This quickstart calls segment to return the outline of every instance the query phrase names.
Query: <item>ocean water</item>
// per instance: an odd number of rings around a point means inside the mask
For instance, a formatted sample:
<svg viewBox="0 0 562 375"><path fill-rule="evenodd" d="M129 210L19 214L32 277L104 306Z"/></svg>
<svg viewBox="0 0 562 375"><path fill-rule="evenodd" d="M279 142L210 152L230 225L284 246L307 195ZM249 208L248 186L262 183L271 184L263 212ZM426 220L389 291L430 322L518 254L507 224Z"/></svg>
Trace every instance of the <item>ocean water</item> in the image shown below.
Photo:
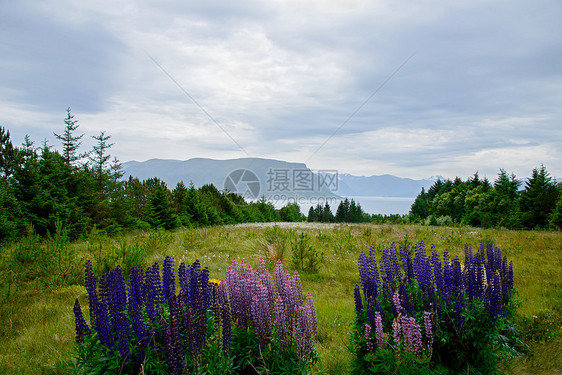
<svg viewBox="0 0 562 375"><path fill-rule="evenodd" d="M398 214L403 215L409 213L411 205L412 205L416 197L388 197L366 196L351 196L347 199L353 199L355 202L360 204L364 212L371 214L380 214L385 215ZM324 206L326 202L330 205L331 211L335 214L341 199L318 197L320 198L307 198L299 199L296 203L300 205L301 212L307 215L311 206L316 206L318 203ZM276 208L280 208L289 203L294 203L295 201L278 200L272 202Z"/></svg>

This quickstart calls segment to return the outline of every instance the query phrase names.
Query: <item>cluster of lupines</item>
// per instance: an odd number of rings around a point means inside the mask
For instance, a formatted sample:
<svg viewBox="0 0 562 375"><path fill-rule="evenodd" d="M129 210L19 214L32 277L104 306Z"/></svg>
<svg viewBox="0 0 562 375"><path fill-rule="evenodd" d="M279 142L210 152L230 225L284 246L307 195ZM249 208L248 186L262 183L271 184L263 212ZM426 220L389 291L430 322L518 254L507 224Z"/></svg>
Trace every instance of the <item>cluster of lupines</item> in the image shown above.
<svg viewBox="0 0 562 375"><path fill-rule="evenodd" d="M274 270L275 279L266 268L263 259L260 259L257 271L242 260L239 264L235 257L226 273L225 282L227 286L234 319L238 328L243 329L253 327L262 346L268 344L274 336L273 327L275 328L282 350L286 350L296 343L300 359L308 356L313 350L312 341L317 329L317 322L316 313L312 297L309 292L304 298L299 274L296 270L293 275L283 269L283 264L279 260Z"/></svg>
<svg viewBox="0 0 562 375"><path fill-rule="evenodd" d="M209 271L201 268L199 260L186 267L183 262L178 269L180 291L177 296L175 290L176 281L173 257L167 257L163 263L161 279L158 262L144 270L133 266L126 286L120 266L100 277L99 284L92 270L91 262L87 261L85 267L85 283L89 300L90 322L101 344L109 351L120 355L123 364L139 371L146 360L147 350L149 346L157 353L165 353L168 371L173 374L183 374L188 359L195 360L205 345L207 322L207 311L211 303L211 292L212 288L209 284ZM77 343L83 343L85 338L91 336L92 332L83 317L78 300L76 299L75 308Z"/></svg>
<svg viewBox="0 0 562 375"><path fill-rule="evenodd" d="M182 262L177 269L179 291L176 295L176 274L174 258L168 256L163 263L161 274L158 262L144 270L134 267L126 284L120 267L102 275L98 281L92 270L91 262L87 261L85 267L85 282L89 303L91 329L84 318L77 299L74 308L76 327L76 340L78 347L85 348L88 340L98 349L117 359L119 366L137 372L143 371L152 358L165 366L170 374L181 374L192 368L200 367L202 362L211 360L205 357L205 350L213 346L226 358L240 356L240 353L231 353L233 328L244 332L254 330L260 346L264 348L277 336L283 351L294 350L301 359L309 356L313 350L312 340L317 328L316 315L311 295L304 297L298 273L291 275L278 263L274 271L275 280L260 259L258 271L234 259L223 280L210 281L208 268L202 269L199 261L187 266Z"/></svg>
<svg viewBox="0 0 562 375"><path fill-rule="evenodd" d="M394 244L384 249L378 264L375 255L375 249L371 248L369 255L361 254L358 261L360 282L355 286L354 295L356 311L356 355L361 358L379 349L384 350L394 350L399 362L401 353L427 359L432 357L434 336L437 330L449 329L454 331L452 336L463 337L463 330L475 329L466 325L485 324L481 321L466 323L465 316L472 315L467 310L478 310L480 320L483 315L489 326L493 326L498 318L506 315L513 288L513 267L492 244L482 245L475 254L470 247L465 246L465 260L463 265L457 256L451 260L447 251L440 257L435 248L431 248L431 257L427 256L425 246L422 242L415 245L413 258L411 249L402 245L398 251Z"/></svg>

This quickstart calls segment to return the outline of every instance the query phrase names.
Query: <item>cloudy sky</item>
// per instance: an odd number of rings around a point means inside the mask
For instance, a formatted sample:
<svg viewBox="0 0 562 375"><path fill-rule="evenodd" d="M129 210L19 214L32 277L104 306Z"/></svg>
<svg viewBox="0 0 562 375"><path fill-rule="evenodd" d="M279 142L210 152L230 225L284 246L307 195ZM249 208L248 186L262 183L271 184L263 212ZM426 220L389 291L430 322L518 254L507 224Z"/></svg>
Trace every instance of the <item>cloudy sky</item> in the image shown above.
<svg viewBox="0 0 562 375"><path fill-rule="evenodd" d="M259 157L306 163L312 170L329 169L360 175L392 174L403 177L424 178L434 175L468 177L476 171L494 180L500 167L521 177L528 176L533 168L543 163L552 176L562 177L562 4L559 0L429 1L294 0L234 1L138 1L0 0L0 125L10 130L15 143L20 144L27 133L39 145L44 138L59 148L52 132L63 132L66 108L70 106L84 134L84 149L91 147L91 136L105 130L115 144L110 152L122 161L166 158L183 160L195 157L228 158Z"/></svg>

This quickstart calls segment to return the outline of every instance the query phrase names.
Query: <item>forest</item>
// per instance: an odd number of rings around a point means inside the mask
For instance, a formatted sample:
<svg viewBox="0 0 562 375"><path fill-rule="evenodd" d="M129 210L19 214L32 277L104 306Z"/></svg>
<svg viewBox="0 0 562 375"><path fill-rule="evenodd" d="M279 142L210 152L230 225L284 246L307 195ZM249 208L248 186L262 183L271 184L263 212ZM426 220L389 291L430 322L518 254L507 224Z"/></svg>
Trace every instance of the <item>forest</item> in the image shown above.
<svg viewBox="0 0 562 375"><path fill-rule="evenodd" d="M487 228L530 229L560 229L562 225L562 183L557 184L555 179L550 176L545 166L541 165L533 170L530 177L522 187L522 183L512 172L511 176L502 168L493 184L486 178L480 178L477 172L464 182L458 177L453 180L437 180L426 192L423 188L412 205L409 217L411 222L432 225L447 225L456 224Z"/></svg>

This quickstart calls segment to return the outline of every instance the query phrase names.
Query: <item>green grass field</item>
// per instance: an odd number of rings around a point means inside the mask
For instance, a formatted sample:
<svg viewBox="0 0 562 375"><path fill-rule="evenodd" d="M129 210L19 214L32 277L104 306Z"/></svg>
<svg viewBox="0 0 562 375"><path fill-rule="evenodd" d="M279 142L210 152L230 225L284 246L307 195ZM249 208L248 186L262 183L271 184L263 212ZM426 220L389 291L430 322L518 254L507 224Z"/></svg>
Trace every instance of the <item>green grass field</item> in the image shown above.
<svg viewBox="0 0 562 375"><path fill-rule="evenodd" d="M16 244L4 245L0 253L0 374L38 374L67 373L65 362L71 359L74 337L74 321L72 307L76 297L87 311L87 299L82 277L84 259L91 259L97 274L121 264L126 272L134 265L146 266L156 261L162 263L166 255L174 256L177 264L181 262L191 263L197 259L210 269L211 278L222 278L234 255L256 267L259 257L267 259L271 268L277 259L282 259L286 269L292 270L292 246L303 231L307 236L308 244L318 253L320 260L318 272L300 272L305 293L310 291L316 304L319 326L316 346L321 358L319 370L328 374L346 374L352 357L347 350L350 326L354 316L353 287L358 280L357 255L373 246L379 250L393 243L412 245L421 241L436 247L441 254L447 248L453 256L458 255L463 259L465 242L476 249L481 241L492 242L514 263L515 284L521 304L516 322L530 349L520 360L503 364L506 372L512 374L560 374L562 370L562 232L516 231L394 225L327 225L303 223L273 227L269 225L246 225L135 233L109 237L95 232L86 240L69 244L53 240L46 242L30 238Z"/></svg>

